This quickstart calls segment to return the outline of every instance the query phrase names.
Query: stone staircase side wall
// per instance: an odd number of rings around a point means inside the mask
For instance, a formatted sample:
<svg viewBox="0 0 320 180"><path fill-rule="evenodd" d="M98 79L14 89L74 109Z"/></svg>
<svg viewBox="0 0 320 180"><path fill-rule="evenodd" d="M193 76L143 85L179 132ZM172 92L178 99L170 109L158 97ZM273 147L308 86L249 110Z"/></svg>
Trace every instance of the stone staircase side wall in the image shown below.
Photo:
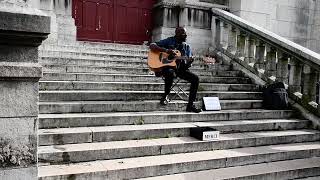
<svg viewBox="0 0 320 180"><path fill-rule="evenodd" d="M50 32L50 18L47 16L36 15L31 11L24 10L25 14L21 14L7 8L5 12L0 10L0 104L0 175L1 179L12 180L33 180L37 179L37 146L38 138L37 134L38 128L38 82L42 75L42 68L38 61L38 47Z"/></svg>

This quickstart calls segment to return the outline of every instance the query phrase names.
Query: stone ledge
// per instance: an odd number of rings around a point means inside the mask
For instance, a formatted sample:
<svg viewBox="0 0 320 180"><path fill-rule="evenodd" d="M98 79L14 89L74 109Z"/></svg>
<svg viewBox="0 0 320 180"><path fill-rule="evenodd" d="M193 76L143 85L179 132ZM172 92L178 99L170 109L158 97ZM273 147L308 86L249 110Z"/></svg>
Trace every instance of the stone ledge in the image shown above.
<svg viewBox="0 0 320 180"><path fill-rule="evenodd" d="M39 46L43 40L47 38L50 33L50 17L46 16L33 15L27 14L20 14L9 12L0 12L0 44L9 44L24 45Z"/></svg>
<svg viewBox="0 0 320 180"><path fill-rule="evenodd" d="M41 65L37 63L33 63L9 62L0 62L0 80L13 79L25 79L30 80L34 79L37 80L42 77L42 67Z"/></svg>
<svg viewBox="0 0 320 180"><path fill-rule="evenodd" d="M295 56L296 57L301 61L306 64L318 70L320 70L320 54L319 54L308 49L291 41L265 29L245 20L244 20L237 16L225 11L215 8L213 8L212 11L214 15L221 19L239 27L241 29L249 33L259 39L261 39L266 42L269 43L283 51Z"/></svg>

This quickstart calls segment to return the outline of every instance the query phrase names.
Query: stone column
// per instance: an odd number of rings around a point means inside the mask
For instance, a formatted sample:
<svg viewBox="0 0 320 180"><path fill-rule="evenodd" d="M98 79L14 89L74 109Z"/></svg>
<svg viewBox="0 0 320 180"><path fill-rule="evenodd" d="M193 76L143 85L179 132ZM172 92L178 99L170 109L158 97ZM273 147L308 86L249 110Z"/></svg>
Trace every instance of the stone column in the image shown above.
<svg viewBox="0 0 320 180"><path fill-rule="evenodd" d="M229 34L228 45L227 49L230 53L235 55L237 50L237 32L235 27L231 26L230 25Z"/></svg>
<svg viewBox="0 0 320 180"><path fill-rule="evenodd" d="M186 8L182 8L179 15L179 26L182 27L186 27L188 23L188 8L184 7Z"/></svg>
<svg viewBox="0 0 320 180"><path fill-rule="evenodd" d="M304 65L303 70L303 94L303 98L305 102L316 101L316 83L318 82L319 78L319 72L314 69L311 67L307 65Z"/></svg>
<svg viewBox="0 0 320 180"><path fill-rule="evenodd" d="M222 48L226 50L227 50L228 46L229 36L229 25L227 23L223 22L221 23L223 23L222 34Z"/></svg>
<svg viewBox="0 0 320 180"><path fill-rule="evenodd" d="M268 47L268 49L266 57L266 73L265 73L267 77L273 79L271 80L275 80L277 71L276 58L277 58L276 55L276 49L273 47Z"/></svg>
<svg viewBox="0 0 320 180"><path fill-rule="evenodd" d="M164 9L163 14L164 12L163 17L163 27L168 27L168 17L169 11L167 7L164 7L163 11Z"/></svg>
<svg viewBox="0 0 320 180"><path fill-rule="evenodd" d="M237 48L237 54L238 58L242 60L243 62L245 58L245 44L246 46L245 42L246 43L245 39L246 37L246 33L242 31L241 30L238 34L240 35L238 35Z"/></svg>
<svg viewBox="0 0 320 180"><path fill-rule="evenodd" d="M290 66L291 66L289 74L289 90L291 93L300 92L301 92L301 78L303 67L299 60L293 57L290 60Z"/></svg>
<svg viewBox="0 0 320 180"><path fill-rule="evenodd" d="M50 18L47 16L32 14L37 11L32 11L25 10L23 15L17 12L11 12L8 8L6 12L0 11L0 179L7 180L36 180L38 175L37 170L37 144L38 138L37 134L38 126L38 83L39 79L42 75L42 68L38 62L38 47L50 32Z"/></svg>
<svg viewBox="0 0 320 180"><path fill-rule="evenodd" d="M284 53L285 52L278 51L278 55L277 72L277 78L279 82L284 82L282 83L288 84L288 79L289 81L288 74L288 61L289 63L288 58L289 58L288 54Z"/></svg>
<svg viewBox="0 0 320 180"><path fill-rule="evenodd" d="M255 56L256 61L254 65L257 70L265 70L264 62L265 46L263 41L259 40L257 44L256 42L256 52Z"/></svg>
<svg viewBox="0 0 320 180"><path fill-rule="evenodd" d="M247 46L248 48L246 54L246 56L245 61L251 66L253 66L255 62L254 55L255 57L255 38L251 36L247 37L247 42L248 46Z"/></svg>

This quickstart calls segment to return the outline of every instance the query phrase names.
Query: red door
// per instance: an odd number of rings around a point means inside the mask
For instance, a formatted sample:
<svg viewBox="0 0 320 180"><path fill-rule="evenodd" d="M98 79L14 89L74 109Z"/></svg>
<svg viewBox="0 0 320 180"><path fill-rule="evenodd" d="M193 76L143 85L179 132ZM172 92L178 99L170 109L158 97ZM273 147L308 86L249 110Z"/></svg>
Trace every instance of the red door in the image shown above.
<svg viewBox="0 0 320 180"><path fill-rule="evenodd" d="M77 40L110 42L125 43L140 44L144 41L149 40L151 28L151 15L152 7L156 0L74 0L73 7L73 16L75 20L77 28Z"/></svg>

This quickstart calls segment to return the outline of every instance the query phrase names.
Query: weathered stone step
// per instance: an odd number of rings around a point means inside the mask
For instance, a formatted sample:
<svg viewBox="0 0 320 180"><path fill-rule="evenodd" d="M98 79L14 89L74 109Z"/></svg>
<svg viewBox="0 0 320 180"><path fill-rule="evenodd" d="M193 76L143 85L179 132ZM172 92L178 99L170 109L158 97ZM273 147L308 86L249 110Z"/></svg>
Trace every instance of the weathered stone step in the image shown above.
<svg viewBox="0 0 320 180"><path fill-rule="evenodd" d="M126 112L104 113L82 113L60 114L39 114L39 128L58 128L77 127L100 126L125 125L142 124L174 123L185 122L204 122L216 120L217 121L247 120L262 119L281 119L290 118L294 113L290 110L274 110L252 109L242 109L240 110L232 110L210 111L206 111L199 113L188 113L184 111L178 112L165 112L161 111L157 112Z"/></svg>
<svg viewBox="0 0 320 180"><path fill-rule="evenodd" d="M147 59L125 58L121 59L117 58L118 59L111 58L107 59L107 58L102 59L98 59L82 58L83 59L77 58L66 58L46 57L41 57L40 56L39 61L42 65L72 65L93 66L106 66L110 67L119 66L138 67L141 66L148 67L147 63ZM219 67L228 66L226 65L218 64L210 65L206 65L201 61L196 61L192 63L193 66L199 68L199 67L203 68L218 69Z"/></svg>
<svg viewBox="0 0 320 180"><path fill-rule="evenodd" d="M189 136L190 132L190 128L199 127L212 127L224 133L235 132L243 132L254 131L291 129L294 128L299 129L307 127L310 123L309 121L297 120L254 120L256 121L217 122L219 121L209 122L196 122L153 124L131 125L111 126L89 127L65 128L45 129L41 129L38 131L39 137L39 145L46 145L69 144L79 143L98 142L119 141L126 140L143 139L154 138L177 137Z"/></svg>
<svg viewBox="0 0 320 180"><path fill-rule="evenodd" d="M200 171L170 175L153 177L137 179L135 180L185 180L187 179L194 180L198 179L205 180L221 179L226 180L241 180L246 179L267 180L284 180L288 179L305 180L320 180L320 158L318 157L309 158L292 160L265 163L249 165L235 167L223 168L210 170ZM308 177L309 176L318 176L316 177ZM302 178L306 177L308 178Z"/></svg>
<svg viewBox="0 0 320 180"><path fill-rule="evenodd" d="M40 81L39 85L40 85L39 89L42 90L120 90L151 91L157 91L164 90L164 82L124 82L120 81L120 82L115 81L105 82L83 81ZM200 83L198 91L259 91L260 89L258 85L252 84L220 84L204 83ZM182 89L186 90L190 89L190 83L180 83L178 84Z"/></svg>
<svg viewBox="0 0 320 180"><path fill-rule="evenodd" d="M200 141L191 137L174 137L153 139L118 141L91 143L45 146L38 147L38 158L40 162L54 164L61 163L80 162L124 158L170 154L179 153L184 153L215 150L220 149L230 149L242 147L259 146L266 145L292 143L315 141L320 139L320 131L302 130L289 130L287 131L274 131L252 132L225 134L221 134L219 140L213 141ZM289 125L289 120L283 120L276 122L276 124ZM238 129L245 127L246 130L250 131L251 123L247 128L244 123L240 123ZM231 123L234 127L238 124L235 122L231 122L226 126L220 128L230 128ZM262 123L267 126L271 126L272 120L267 120ZM225 124L217 122L217 126ZM262 122L256 121L257 125ZM301 122L302 126L305 123ZM296 120L290 120L293 122ZM284 124L286 121L288 124ZM83 154L87 154L84 157Z"/></svg>
<svg viewBox="0 0 320 180"><path fill-rule="evenodd" d="M40 59L39 57L39 62L43 65L69 65L88 66L96 66L115 67L121 66L136 67L142 66L144 67L148 67L147 62L145 59L138 59L140 60L127 58L125 59L112 59L114 58L106 59L82 59L76 58L78 59L70 58L57 58L45 57L41 57Z"/></svg>
<svg viewBox="0 0 320 180"><path fill-rule="evenodd" d="M96 54L107 54L105 55L112 54L129 54L142 55L147 56L147 55L149 51L147 48L143 49L138 49L118 48L100 48L86 47L66 46L50 46L52 47L46 46L48 47L39 49L40 55L42 56L53 55L57 55L59 51L61 54L66 53L77 53Z"/></svg>
<svg viewBox="0 0 320 180"><path fill-rule="evenodd" d="M153 75L146 75L124 74L108 74L86 73L53 73L45 72L43 77L40 79L43 81L47 80L51 81L56 80L82 81L92 81L96 82L107 81L136 82L164 82L162 78L160 77L156 77ZM216 75L210 76L199 76L200 82L209 83L214 83L237 84L245 84L252 83L250 79L246 77L231 77L235 71L218 71L214 73L214 70L213 73ZM223 76L221 77L218 76Z"/></svg>
<svg viewBox="0 0 320 180"><path fill-rule="evenodd" d="M90 91L92 90L82 91L79 90L75 91L71 90L67 91L61 91L39 91L40 101L44 102L49 101L47 102L62 101L126 101L149 100L158 100L163 96L163 91L101 91ZM262 99L262 92L255 92L233 91L201 91L197 93L198 100L204 97L218 97L222 100L243 100ZM178 100L178 97L174 98Z"/></svg>
<svg viewBox="0 0 320 180"><path fill-rule="evenodd" d="M114 67L94 66L84 66L64 65L44 65L43 67L43 71L47 72L66 73L98 73L119 74L138 74L147 75L151 73L151 72L148 67L132 67L124 66ZM191 71L198 75L211 76L215 74L216 73L214 69L210 70L206 70L202 68L197 68L191 67ZM219 71L226 71L230 70L230 66L223 66L218 68Z"/></svg>
<svg viewBox="0 0 320 180"><path fill-rule="evenodd" d="M111 160L104 160L89 162L64 165L56 165L39 167L39 180L54 179L92 179L126 179L139 178L172 174L196 171L220 168L224 168L238 166L270 162L289 160L306 158L310 158L316 156L320 156L320 142L314 142L312 143L304 143L264 146L256 147L242 148L227 150L220 150L166 155L142 157Z"/></svg>
<svg viewBox="0 0 320 180"><path fill-rule="evenodd" d="M119 52L88 52L64 51L55 51L49 50L51 51L45 50L43 50L39 52L39 57L46 57L65 58L89 58L96 59L94 58L105 59L113 58L118 59L128 58L137 59L145 59L147 56L146 52L142 54L137 52L138 53Z"/></svg>
<svg viewBox="0 0 320 180"><path fill-rule="evenodd" d="M45 114L54 113L54 114L61 113L92 113L115 112L136 112L159 111L186 111L187 101L176 100L172 101L166 106L160 105L159 100L151 100L149 101L78 101L46 102L39 102L39 113ZM222 110L233 109L250 109L254 108L257 109L262 108L262 100L221 100L220 103ZM198 102L194 104L201 108L202 103Z"/></svg>
<svg viewBox="0 0 320 180"><path fill-rule="evenodd" d="M122 44L110 43L106 43L88 42L77 42L77 44L71 45L58 45L42 44L39 49L40 51L44 50L48 50L49 51L55 49L53 50L60 51L80 51L78 52L87 51L98 52L102 51L106 51L117 52L117 51L122 52L129 52L127 53L136 52L148 52L149 48L147 46L141 45Z"/></svg>

